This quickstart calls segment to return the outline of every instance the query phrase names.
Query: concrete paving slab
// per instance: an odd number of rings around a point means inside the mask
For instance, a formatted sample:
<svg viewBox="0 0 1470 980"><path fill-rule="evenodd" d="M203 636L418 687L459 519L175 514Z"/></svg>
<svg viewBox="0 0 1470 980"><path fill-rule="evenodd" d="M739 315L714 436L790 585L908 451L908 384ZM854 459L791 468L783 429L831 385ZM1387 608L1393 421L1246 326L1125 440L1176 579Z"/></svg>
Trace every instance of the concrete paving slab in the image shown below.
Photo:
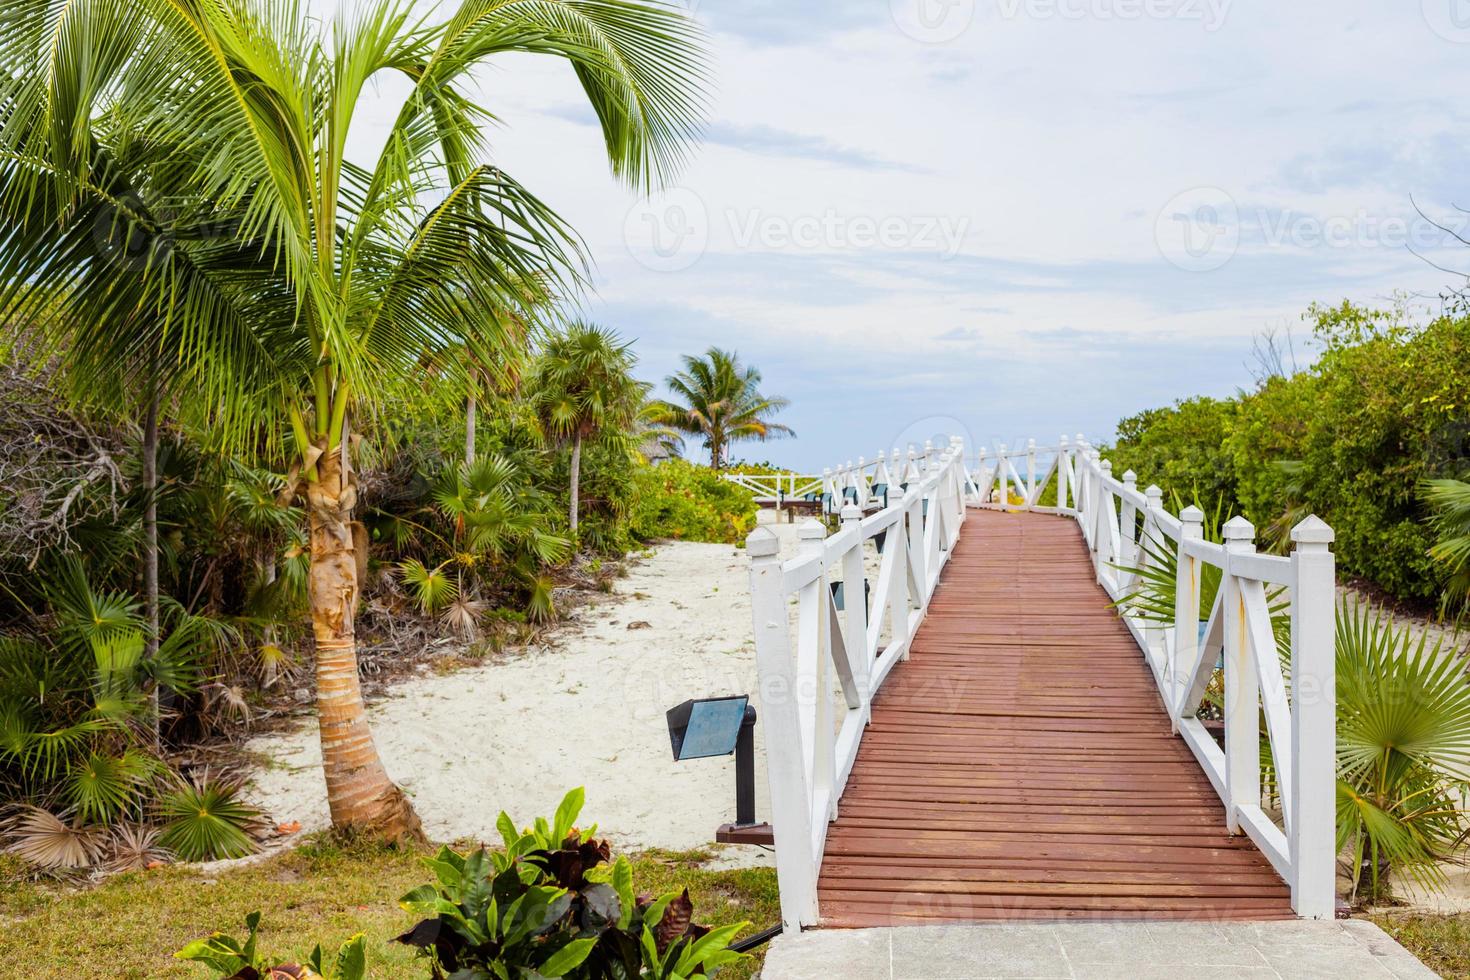
<svg viewBox="0 0 1470 980"><path fill-rule="evenodd" d="M762 974L763 980L1042 980L1157 980L1313 980L1423 980L1437 976L1380 929L1366 920L1338 922L1191 923L1187 922L1068 922L1025 924L972 924L849 930L830 929L780 936L772 944Z"/></svg>

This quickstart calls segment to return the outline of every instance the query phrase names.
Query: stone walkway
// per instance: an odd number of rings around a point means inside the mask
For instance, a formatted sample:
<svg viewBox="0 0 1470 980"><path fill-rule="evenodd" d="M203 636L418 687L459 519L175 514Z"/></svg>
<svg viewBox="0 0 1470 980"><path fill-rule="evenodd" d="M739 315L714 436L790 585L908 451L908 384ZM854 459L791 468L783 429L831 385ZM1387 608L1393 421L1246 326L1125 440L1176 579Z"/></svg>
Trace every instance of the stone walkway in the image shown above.
<svg viewBox="0 0 1470 980"><path fill-rule="evenodd" d="M817 930L776 937L761 975L764 980L982 980L986 978L1116 978L1120 980L1234 980L1239 977L1266 980L1415 980L1437 976L1375 925L1362 919L1337 922L1290 921L1247 923L1172 922L1001 924Z"/></svg>

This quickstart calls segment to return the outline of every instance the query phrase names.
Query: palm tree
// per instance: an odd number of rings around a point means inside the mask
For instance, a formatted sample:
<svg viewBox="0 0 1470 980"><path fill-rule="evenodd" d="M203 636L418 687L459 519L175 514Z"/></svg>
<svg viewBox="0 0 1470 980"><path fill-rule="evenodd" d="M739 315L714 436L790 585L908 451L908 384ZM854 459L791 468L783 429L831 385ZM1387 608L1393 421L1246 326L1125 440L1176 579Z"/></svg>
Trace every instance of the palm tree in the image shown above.
<svg viewBox="0 0 1470 980"><path fill-rule="evenodd" d="M552 335L534 364L528 382L529 400L545 436L558 444L571 444L569 503L569 525L574 536L578 528L581 456L584 442L607 430L628 429L637 418L649 386L632 378L632 372L636 359L615 332L586 323L573 323L566 331Z"/></svg>
<svg viewBox="0 0 1470 980"><path fill-rule="evenodd" d="M497 351L508 343L500 318L474 315L485 301L515 306L516 285L538 275L575 288L584 266L577 240L554 212L489 161L483 127L492 117L469 92L475 70L498 54L548 54L568 60L598 118L614 174L640 189L660 184L673 173L701 121L703 67L697 29L682 11L643 0L467 0L439 24L413 17L411 0L367 0L324 32L297 0L233 0L226 2L16 0L0 28L0 154L7 214L42 214L3 243L22 252L4 271L69 344L124 363L155 350L166 370L189 382L189 411L206 420L222 448L292 459L285 493L305 498L310 541L309 606L317 654L318 716L333 824L388 837L418 834L418 816L384 770L367 725L358 680L354 623L365 537L355 519L354 432L378 395L443 350ZM349 160L347 139L361 108L383 102L369 83L382 72L404 76L409 87L376 158ZM102 227L125 227L132 286L77 273L65 259ZM139 209L129 173L167 191L167 223ZM115 307L136 311L135 317L96 316ZM467 375L464 357L443 369Z"/></svg>
<svg viewBox="0 0 1470 980"><path fill-rule="evenodd" d="M1470 606L1470 483L1452 479L1424 480L1421 489L1422 498L1432 511L1430 525L1438 538L1429 552L1443 567L1446 578L1446 590L1442 600L1443 608Z"/></svg>
<svg viewBox="0 0 1470 980"><path fill-rule="evenodd" d="M666 383L678 401L663 402L663 416L667 424L680 431L702 438L710 454L712 468L719 469L725 465L730 444L742 440L763 440L795 434L789 427L771 421L771 417L788 407L790 401L778 396L767 396L760 392L761 373L755 368L742 366L736 353L712 347L701 357L686 355L682 358L686 369L666 379Z"/></svg>

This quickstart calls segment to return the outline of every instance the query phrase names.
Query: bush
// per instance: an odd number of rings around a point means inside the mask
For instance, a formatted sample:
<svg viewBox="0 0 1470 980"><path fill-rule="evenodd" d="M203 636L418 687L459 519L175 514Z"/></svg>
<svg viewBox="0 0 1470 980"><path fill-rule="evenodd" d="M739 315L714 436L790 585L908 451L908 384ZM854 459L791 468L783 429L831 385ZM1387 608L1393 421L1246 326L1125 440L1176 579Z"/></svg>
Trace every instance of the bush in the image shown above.
<svg viewBox="0 0 1470 980"><path fill-rule="evenodd" d="M643 467L635 472L631 490L631 533L636 539L646 542L666 538L721 543L740 543L754 526L758 509L751 492L728 481L711 469L676 458L655 466Z"/></svg>
<svg viewBox="0 0 1470 980"><path fill-rule="evenodd" d="M1346 304L1332 308L1314 307L1310 314L1323 352L1311 370L1290 377L1269 377L1257 389L1230 400L1194 399L1122 420L1112 458L1115 472L1133 468L1142 486L1152 482L1187 495L1195 490L1207 508L1213 500L1243 514L1260 528L1263 546L1285 547L1288 528L1307 513L1316 513L1336 529L1339 565L1400 599L1426 604L1440 592L1445 573L1428 554L1434 540L1418 490L1423 479L1465 476L1470 459L1470 318L1440 317L1421 327L1406 326L1401 313L1364 310Z"/></svg>
<svg viewBox="0 0 1470 980"><path fill-rule="evenodd" d="M632 866L624 856L612 862L608 843L575 826L585 795L577 788L566 795L551 822L541 818L522 832L503 811L496 822L505 846L493 852L483 847L463 855L445 846L425 862L435 880L410 891L399 903L405 910L428 916L395 940L419 951L433 980L527 980L566 977L576 980L653 977L663 980L704 980L725 966L749 959L727 946L750 923L742 922L711 929L693 923L688 889L654 898L635 893ZM318 947L307 961L312 973L293 962L272 967L273 959L257 949L258 912L246 919L249 935L243 942L220 933L188 945L176 957L205 964L227 980L321 977L325 980L365 980L368 963L362 934L354 937L331 959Z"/></svg>

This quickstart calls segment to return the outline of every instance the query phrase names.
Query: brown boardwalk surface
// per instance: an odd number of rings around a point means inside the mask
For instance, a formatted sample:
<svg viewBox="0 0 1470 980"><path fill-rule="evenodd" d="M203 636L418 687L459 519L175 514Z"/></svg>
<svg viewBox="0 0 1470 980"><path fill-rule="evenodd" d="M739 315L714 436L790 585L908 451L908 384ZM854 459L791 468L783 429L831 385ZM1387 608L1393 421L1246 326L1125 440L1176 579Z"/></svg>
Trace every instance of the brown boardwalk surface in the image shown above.
<svg viewBox="0 0 1470 980"><path fill-rule="evenodd" d="M920 922L1036 918L1277 918L1290 916L1287 888L1247 838L1227 835L1220 801L1185 744L1170 733L1167 715L1139 650L1098 585L1075 522L1052 516L972 510L907 662L899 663L880 692L826 848L818 889L824 925L875 926Z"/></svg>

